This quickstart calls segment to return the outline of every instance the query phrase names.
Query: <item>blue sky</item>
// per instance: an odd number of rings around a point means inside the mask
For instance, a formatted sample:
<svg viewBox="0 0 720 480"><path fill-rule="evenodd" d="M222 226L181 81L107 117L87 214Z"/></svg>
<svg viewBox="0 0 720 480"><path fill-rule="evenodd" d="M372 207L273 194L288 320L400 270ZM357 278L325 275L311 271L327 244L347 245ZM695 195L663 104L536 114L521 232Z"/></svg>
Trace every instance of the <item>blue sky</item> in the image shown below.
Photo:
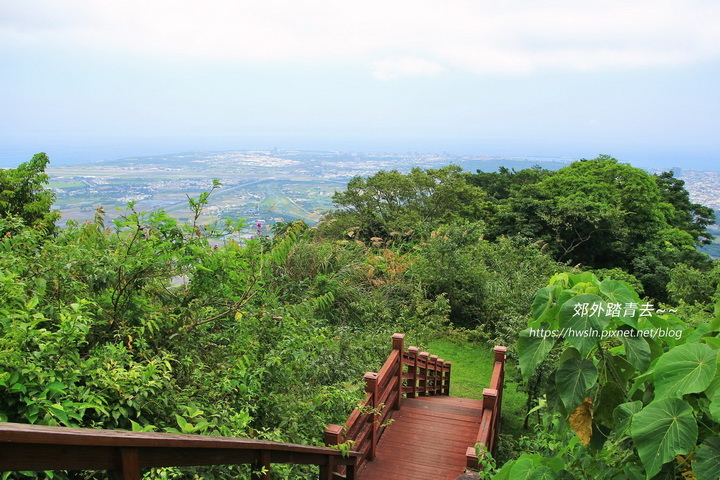
<svg viewBox="0 0 720 480"><path fill-rule="evenodd" d="M720 153L720 1L504 1L416 0L345 2L334 0L291 1L173 0L0 0L0 93L0 166L12 166L43 150L59 163L193 150L279 148L440 152L501 155L538 155L580 158L606 153L639 166L703 168L716 170Z"/></svg>

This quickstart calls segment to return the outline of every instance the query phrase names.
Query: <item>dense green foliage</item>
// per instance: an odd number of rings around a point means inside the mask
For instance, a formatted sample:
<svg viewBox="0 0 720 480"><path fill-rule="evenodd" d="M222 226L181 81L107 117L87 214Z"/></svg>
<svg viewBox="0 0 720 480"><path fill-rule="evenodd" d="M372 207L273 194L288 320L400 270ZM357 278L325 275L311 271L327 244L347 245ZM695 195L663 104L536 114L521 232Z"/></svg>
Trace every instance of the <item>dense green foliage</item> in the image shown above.
<svg viewBox="0 0 720 480"><path fill-rule="evenodd" d="M490 206L484 199L484 192L469 185L459 167L450 166L440 169L423 170L417 167L407 174L402 174L396 171L381 171L369 178L355 177L349 182L345 191L337 192L333 198L340 211L329 217L338 224L332 226L332 232L352 231L362 239L387 238L391 236L426 236L439 225L450 224L460 221L483 218Z"/></svg>
<svg viewBox="0 0 720 480"><path fill-rule="evenodd" d="M698 252L696 247L708 243L711 237L705 228L714 222L713 210L691 202L683 182L674 178L671 171L655 176L604 155L591 160L580 161L555 171L533 168L517 172L506 169L493 173L464 174L454 167L424 171L417 169L406 175L395 172L381 172L367 179L355 178L348 185L347 191L336 194L334 200L341 209L332 215L332 221L320 229L328 235L352 234L364 239L402 234L422 239L439 226L463 221L484 223L483 236L492 242L504 237L522 238L540 243L557 262L593 269L623 269L641 281L646 294L660 301L668 300L666 287L672 267L681 263L703 271L712 268L707 256Z"/></svg>
<svg viewBox="0 0 720 480"><path fill-rule="evenodd" d="M525 378L543 375L548 384L541 407L545 412L542 440L553 438L554 442L538 442L516 461L505 465L496 478L517 478L521 471L547 478L629 479L674 478L692 471L698 480L716 479L720 474L718 463L703 452L715 448L720 439L719 401L720 371L717 367L720 347L720 302L711 322L686 321L642 299L625 283L613 280L600 281L593 274L555 275L548 286L539 290L532 305L533 315L528 328L522 332L517 347L521 369Z"/></svg>
<svg viewBox="0 0 720 480"><path fill-rule="evenodd" d="M551 479L585 475L600 478L638 478L691 467L676 464L675 455L697 459L696 474L701 480L714 474L713 456L720 448L716 365L718 324L713 306L720 298L720 268L695 250L705 240L710 210L690 202L681 182L666 173L656 177L607 157L578 162L556 172L539 169L468 174L453 166L437 169L379 173L368 178L355 178L334 198L338 208L313 229L300 222L274 225L272 235L240 239L241 224L200 225L199 219L219 181L188 203L195 217L183 224L161 211L139 213L131 203L119 219L108 223L101 207L91 221L53 228L52 193L44 187L47 157L39 153L27 165L0 173L0 421L230 435L319 445L324 425L343 421L361 394L362 373L377 369L386 355L390 333L400 330L422 346L447 334L480 345L506 344L525 378L507 377L527 391L533 438L506 439L500 460L527 452L499 473L510 479L531 471ZM580 304L643 304L673 301L677 314L573 315ZM246 471L241 468L194 471L159 468L152 478L233 478ZM533 337L527 327L532 329L617 332L601 339L579 336ZM680 337L644 338L622 334L656 328L681 331ZM278 469L277 478L311 478L306 466ZM83 473L81 478L101 478L101 473ZM672 441L657 444L663 434Z"/></svg>
<svg viewBox="0 0 720 480"><path fill-rule="evenodd" d="M122 218L107 226L101 209L89 223L68 225L51 237L39 229L29 227L3 233L0 246L0 421L106 428L142 429L229 435L303 443L319 444L325 424L343 421L362 392L358 388L364 371L377 369L387 354L388 339L394 331L406 331L420 343L447 323L448 304L444 297L426 298L421 283L402 280L409 261L395 251L348 243L315 243L304 224L293 224L274 237L236 242L234 225L204 226L179 224L163 212L138 213L131 204ZM208 200L208 194L190 201L199 211ZM304 466L288 471L289 478L302 478ZM178 478L179 473L169 470L153 474Z"/></svg>
<svg viewBox="0 0 720 480"><path fill-rule="evenodd" d="M45 153L38 153L28 162L23 163L14 169L0 169L0 236L8 232L16 232L23 226L38 228L50 234L54 229L59 216L50 210L55 198L54 194L44 187L49 177L44 173L49 160Z"/></svg>
<svg viewBox="0 0 720 480"><path fill-rule="evenodd" d="M426 286L429 295L447 297L451 308L451 319L456 326L471 328L481 327L487 338L502 343L513 342L516 331L524 324L527 307L532 300L532 295L544 279L559 269L557 264L537 247L520 238L504 238L492 243L484 239L482 223L444 225L434 231L428 240L417 247L417 259L410 271L411 275Z"/></svg>

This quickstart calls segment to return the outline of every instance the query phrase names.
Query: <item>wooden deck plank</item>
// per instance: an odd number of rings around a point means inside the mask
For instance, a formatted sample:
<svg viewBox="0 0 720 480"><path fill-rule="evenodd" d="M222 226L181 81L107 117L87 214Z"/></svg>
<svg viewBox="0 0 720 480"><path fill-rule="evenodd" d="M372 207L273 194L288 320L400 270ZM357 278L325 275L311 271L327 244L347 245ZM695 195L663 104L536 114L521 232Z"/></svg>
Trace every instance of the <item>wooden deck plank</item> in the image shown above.
<svg viewBox="0 0 720 480"><path fill-rule="evenodd" d="M454 480L463 473L466 462L466 448L474 444L479 427L483 401L443 396L432 396L404 399L401 410L392 413L393 422L380 439L376 459L368 463L359 480L406 480L411 478L441 480Z"/></svg>

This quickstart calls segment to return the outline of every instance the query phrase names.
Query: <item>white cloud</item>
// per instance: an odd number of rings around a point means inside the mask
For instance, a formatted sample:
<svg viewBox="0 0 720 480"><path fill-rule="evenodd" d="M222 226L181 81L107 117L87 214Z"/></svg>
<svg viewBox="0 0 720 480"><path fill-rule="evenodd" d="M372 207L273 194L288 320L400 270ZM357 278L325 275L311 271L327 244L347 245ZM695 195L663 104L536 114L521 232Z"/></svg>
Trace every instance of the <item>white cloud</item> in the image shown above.
<svg viewBox="0 0 720 480"><path fill-rule="evenodd" d="M363 65L378 79L397 78L408 75L434 75L446 68L481 73L523 73L545 68L592 69L680 65L720 58L720 3L715 1L627 0L586 1L566 0L533 1L525 0L492 1L488 0L411 0L348 2L333 0L212 0L64 0L25 0L0 4L0 45L96 50L106 54L126 54L212 61L276 63L299 62L325 66Z"/></svg>
<svg viewBox="0 0 720 480"><path fill-rule="evenodd" d="M422 58L414 57L403 57L398 59L377 61L373 65L373 77L380 80L393 80L408 76L434 76L446 70L443 66L431 61Z"/></svg>

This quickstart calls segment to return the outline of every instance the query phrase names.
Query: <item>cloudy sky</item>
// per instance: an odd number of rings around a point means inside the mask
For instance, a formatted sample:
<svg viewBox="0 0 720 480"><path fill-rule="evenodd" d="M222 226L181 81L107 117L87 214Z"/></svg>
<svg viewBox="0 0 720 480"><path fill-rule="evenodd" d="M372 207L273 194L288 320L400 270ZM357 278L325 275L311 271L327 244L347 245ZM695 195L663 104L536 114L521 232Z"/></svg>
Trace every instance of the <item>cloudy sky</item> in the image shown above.
<svg viewBox="0 0 720 480"><path fill-rule="evenodd" d="M330 0L0 0L0 166L26 160L25 156L43 150L58 162L207 149L281 148L441 152L504 155L539 155L577 158L606 153L636 165L714 167L720 155L720 4L717 0L550 1L368 0L361 2Z"/></svg>

